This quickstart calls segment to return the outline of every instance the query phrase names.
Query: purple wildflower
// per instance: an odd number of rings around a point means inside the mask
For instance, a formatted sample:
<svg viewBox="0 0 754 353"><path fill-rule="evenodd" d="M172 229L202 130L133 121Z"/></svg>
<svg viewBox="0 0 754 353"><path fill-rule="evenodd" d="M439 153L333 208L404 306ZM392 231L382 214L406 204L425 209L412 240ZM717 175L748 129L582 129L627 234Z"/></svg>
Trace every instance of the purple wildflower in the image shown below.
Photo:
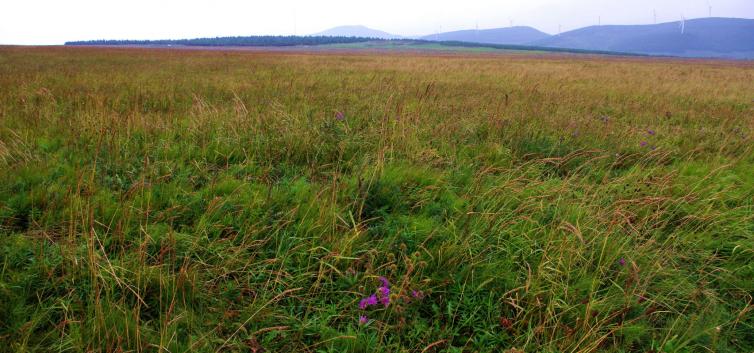
<svg viewBox="0 0 754 353"><path fill-rule="evenodd" d="M381 282L382 287L389 288L390 288L390 284L388 280L384 277L379 277L379 281Z"/></svg>
<svg viewBox="0 0 754 353"><path fill-rule="evenodd" d="M656 135L655 134L655 131L651 129L647 130L647 133L652 136Z"/></svg>
<svg viewBox="0 0 754 353"><path fill-rule="evenodd" d="M415 290L412 290L411 293L412 297L416 299L421 299L423 296L423 292Z"/></svg>
<svg viewBox="0 0 754 353"><path fill-rule="evenodd" d="M370 306L377 305L378 301L378 300L375 294L373 294L368 297L363 299L359 302L359 307L362 311L363 310Z"/></svg>
<svg viewBox="0 0 754 353"><path fill-rule="evenodd" d="M359 318L359 324L362 325L366 325L368 322L368 317L364 315L361 315Z"/></svg>
<svg viewBox="0 0 754 353"><path fill-rule="evenodd" d="M626 260L624 258L620 258L622 259L618 259L620 260L618 261L621 266L624 266L626 264Z"/></svg>
<svg viewBox="0 0 754 353"><path fill-rule="evenodd" d="M371 294L367 299L367 303L369 306L373 305L377 305L377 298L375 294Z"/></svg>
<svg viewBox="0 0 754 353"><path fill-rule="evenodd" d="M388 287L383 286L378 288L379 300L385 307L389 306L390 300L390 288Z"/></svg>
<svg viewBox="0 0 754 353"><path fill-rule="evenodd" d="M390 303L390 296L388 295L380 298L380 303L381 303L385 306L383 307L388 307Z"/></svg>
<svg viewBox="0 0 754 353"><path fill-rule="evenodd" d="M642 141L640 144L641 147L646 147L648 144L648 142L646 141Z"/></svg>
<svg viewBox="0 0 754 353"><path fill-rule="evenodd" d="M335 117L337 120L342 121L345 119L345 116L343 112L338 111L337 113L336 111Z"/></svg>

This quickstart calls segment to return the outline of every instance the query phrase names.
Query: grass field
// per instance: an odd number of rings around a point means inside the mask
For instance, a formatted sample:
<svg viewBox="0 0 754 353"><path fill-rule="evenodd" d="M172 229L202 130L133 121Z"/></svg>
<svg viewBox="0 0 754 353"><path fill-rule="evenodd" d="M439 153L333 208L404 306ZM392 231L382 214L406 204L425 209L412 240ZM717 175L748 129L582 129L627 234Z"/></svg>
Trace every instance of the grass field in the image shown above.
<svg viewBox="0 0 754 353"><path fill-rule="evenodd" d="M9 352L627 352L754 352L754 63L586 57L434 53L295 53L0 47L0 351Z"/></svg>
<svg viewBox="0 0 754 353"><path fill-rule="evenodd" d="M451 46L428 42L426 43L415 43L393 42L365 42L355 43L331 44L320 46L324 48L345 49L363 49L382 50L405 51L430 51L476 53L474 52L491 53L516 53L516 51L510 50L504 50L487 47L472 47L468 48Z"/></svg>
<svg viewBox="0 0 754 353"><path fill-rule="evenodd" d="M332 44L318 46L318 48L372 50L382 51L386 50L393 51L417 52L427 54L427 52L447 52L451 53L456 52L463 54L481 53L514 54L547 54L547 52L541 51L537 52L529 50L514 50L480 46L469 47L455 46L446 44L427 42L416 43L406 42L364 42L360 43Z"/></svg>

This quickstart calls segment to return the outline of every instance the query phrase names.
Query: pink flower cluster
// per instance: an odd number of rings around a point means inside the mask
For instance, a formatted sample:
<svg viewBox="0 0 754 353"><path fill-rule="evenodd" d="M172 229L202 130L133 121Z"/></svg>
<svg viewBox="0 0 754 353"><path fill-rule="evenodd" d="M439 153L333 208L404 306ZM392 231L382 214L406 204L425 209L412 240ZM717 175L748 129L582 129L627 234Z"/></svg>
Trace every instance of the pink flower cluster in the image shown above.
<svg viewBox="0 0 754 353"><path fill-rule="evenodd" d="M364 310L371 306L381 304L385 307L388 307L390 303L390 284L388 280L383 277L379 278L381 285L377 289L376 293L369 296L363 299L359 303L359 309Z"/></svg>
<svg viewBox="0 0 754 353"><path fill-rule="evenodd" d="M379 277L380 284L374 293L360 300L358 306L360 310L367 310L369 307L374 306L381 305L386 308L391 304L391 289L390 282L384 277ZM418 300L424 297L423 291L411 290L411 297ZM369 318L365 315L359 315L359 325L365 325L369 322Z"/></svg>
<svg viewBox="0 0 754 353"><path fill-rule="evenodd" d="M361 300L358 305L360 310L365 310L371 306L375 306L381 303L386 309L390 303L390 284L388 280L383 277L379 277L380 285L375 293ZM369 318L365 315L361 315L359 318L359 324L363 325L367 325Z"/></svg>

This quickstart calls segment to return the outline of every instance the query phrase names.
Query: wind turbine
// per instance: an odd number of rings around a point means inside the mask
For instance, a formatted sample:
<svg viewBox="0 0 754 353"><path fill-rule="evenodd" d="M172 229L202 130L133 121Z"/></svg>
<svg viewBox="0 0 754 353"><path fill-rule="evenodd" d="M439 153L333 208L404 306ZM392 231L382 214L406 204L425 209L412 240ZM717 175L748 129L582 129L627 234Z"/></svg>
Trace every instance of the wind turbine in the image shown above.
<svg viewBox="0 0 754 353"><path fill-rule="evenodd" d="M709 16L711 19L712 15L712 6L710 2L711 1L707 1L709 13Z"/></svg>
<svg viewBox="0 0 754 353"><path fill-rule="evenodd" d="M680 24L681 32L682 36L685 32L685 20L686 20L684 15L682 13L681 15L681 20Z"/></svg>
<svg viewBox="0 0 754 353"><path fill-rule="evenodd" d="M598 16L598 26L601 26L601 16Z"/></svg>
<svg viewBox="0 0 754 353"><path fill-rule="evenodd" d="M654 24L657 24L657 13L656 9L653 10L654 20Z"/></svg>

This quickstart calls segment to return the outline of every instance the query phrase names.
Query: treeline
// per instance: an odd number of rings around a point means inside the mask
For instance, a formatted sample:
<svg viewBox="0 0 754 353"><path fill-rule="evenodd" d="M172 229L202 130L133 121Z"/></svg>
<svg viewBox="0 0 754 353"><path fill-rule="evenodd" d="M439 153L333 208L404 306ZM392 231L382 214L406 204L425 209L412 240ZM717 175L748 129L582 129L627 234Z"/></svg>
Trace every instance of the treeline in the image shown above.
<svg viewBox="0 0 754 353"><path fill-rule="evenodd" d="M406 44L437 44L450 47L489 48L508 50L535 51L584 54L644 56L639 54L593 50L544 47L523 45L508 45L452 41L436 41L416 39L385 39L361 37L331 36L241 36L237 37L225 37L167 40L98 40L65 42L65 45L93 45L116 46L194 46L217 47L247 46L268 47L298 46L303 45L311 46L333 44L359 43L372 41L405 43Z"/></svg>
<svg viewBox="0 0 754 353"><path fill-rule="evenodd" d="M65 45L105 45L124 46L128 45L135 46L166 46L170 45L179 46L283 46L314 45L356 43L377 40L376 38L356 37L328 36L239 36L235 37L226 37L204 38L169 40L102 40L74 41L66 42Z"/></svg>

